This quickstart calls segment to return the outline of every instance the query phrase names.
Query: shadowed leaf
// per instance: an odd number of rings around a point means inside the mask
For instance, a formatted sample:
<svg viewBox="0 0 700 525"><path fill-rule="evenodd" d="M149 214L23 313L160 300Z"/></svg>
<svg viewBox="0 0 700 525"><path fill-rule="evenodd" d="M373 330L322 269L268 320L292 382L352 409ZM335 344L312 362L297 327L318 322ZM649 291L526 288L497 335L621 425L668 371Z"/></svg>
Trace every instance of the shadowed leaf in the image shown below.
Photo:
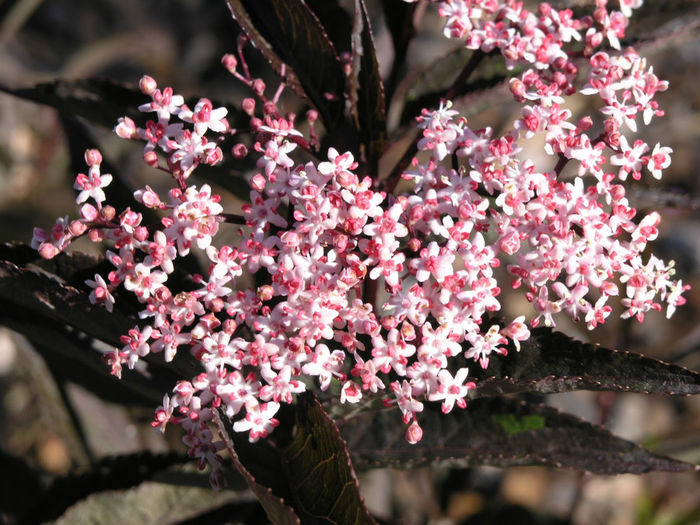
<svg viewBox="0 0 700 525"><path fill-rule="evenodd" d="M30 252L22 245L3 245L0 250L0 319L8 326L29 338L49 361L66 362L61 376L84 386L103 398L118 396L120 391L134 394L143 402L154 397L157 390L161 392L157 399L162 399L162 392L169 390L178 378L191 377L199 371L187 355L178 354L171 363L164 363L161 355L148 355L144 359L148 364L149 379L142 377L135 371L125 370L126 380L134 385L121 386L114 377L108 381L96 379L109 375L109 368L100 361L100 353L94 349L93 339L115 346L121 346L120 337L139 322L131 313L124 313L118 309L119 301L111 313L101 306L91 304L87 293L66 283L67 278L77 286L83 285L84 278L94 278L95 268L102 268L103 262L81 253L60 254L49 262L37 257L32 261ZM91 370L97 374L96 378L84 377L77 370ZM72 370L67 365L70 361L82 363ZM19 267L14 260L27 267ZM47 337L51 333L55 338Z"/></svg>
<svg viewBox="0 0 700 525"><path fill-rule="evenodd" d="M31 508L23 518L25 523L37 523L58 518L69 506L96 492L133 487L150 478L157 472L172 466L192 461L187 455L174 453L156 454L147 452L120 456L110 457L101 460L84 472L56 478L44 492L36 495Z"/></svg>
<svg viewBox="0 0 700 525"><path fill-rule="evenodd" d="M59 80L53 82L39 84L32 87L13 89L0 85L0 90L16 96L51 106L63 113L82 117L93 123L111 128L115 126L119 117L128 116L137 120L141 114L136 108L149 100L137 88L101 79L84 79L75 81Z"/></svg>
<svg viewBox="0 0 700 525"><path fill-rule="evenodd" d="M245 437L234 431L228 419L215 412L214 417L216 425L236 468L243 477L251 490L255 494L271 522L277 525L297 525L302 522L290 503L292 499L285 477L283 466L278 452L267 440L253 444L249 443Z"/></svg>
<svg viewBox="0 0 700 525"><path fill-rule="evenodd" d="M465 410L454 409L449 415L442 414L439 408L430 403L419 416L419 421L424 430L422 441L413 446L404 437L405 427L400 424L400 416L395 409L364 413L340 422L341 433L346 440L355 465L359 467L414 467L442 461L465 467L488 465L503 467L517 465L546 465L579 469L599 474L640 473L656 470L677 472L694 470L693 465L653 453L633 443L614 436L604 429L546 406L529 404L511 398L485 398L471 401Z"/></svg>
<svg viewBox="0 0 700 525"><path fill-rule="evenodd" d="M392 39L394 52L394 56L391 73L385 84L385 93L388 106L394 93L398 81L399 75L402 71L410 42L415 34L415 28L413 19L417 4L413 3L409 3L399 0L382 0L382 5L385 16L385 22L390 32Z"/></svg>
<svg viewBox="0 0 700 525"><path fill-rule="evenodd" d="M296 432L292 442L286 449L284 454L286 465L292 485L292 491L298 504L310 515L327 523L348 524L368 524L375 523L365 507L359 492L359 488L345 444L336 426L325 413L317 399L312 394L308 393L299 397Z"/></svg>
<svg viewBox="0 0 700 525"><path fill-rule="evenodd" d="M318 18L338 53L351 52L352 17L340 4L337 0L305 0L305 2Z"/></svg>
<svg viewBox="0 0 700 525"><path fill-rule="evenodd" d="M369 17L363 0L355 0L355 13L352 38L352 66L349 79L349 98L351 105L351 111L355 119L361 146L361 156L366 164L365 168L366 174L373 178L377 178L377 165L379 158L383 152L386 139L386 125L384 91L379 70Z"/></svg>
<svg viewBox="0 0 700 525"><path fill-rule="evenodd" d="M300 94L305 94L318 110L326 127L330 130L336 129L343 120L345 79L341 63L333 46L318 19L305 3L300 0L226 0L231 12L248 37L252 40L280 75L283 63L291 67L303 90Z"/></svg>
<svg viewBox="0 0 700 525"><path fill-rule="evenodd" d="M483 370L476 366L470 368L470 375L478 380L476 388L469 393L473 398L525 391L544 393L562 392L576 390L598 390L687 395L700 393L700 374L681 367L629 352L612 350L595 345L583 343L545 327L534 329L529 339L521 344L521 352L510 352L508 356L492 358L487 369Z"/></svg>
<svg viewBox="0 0 700 525"><path fill-rule="evenodd" d="M297 405L294 409L283 407L280 424L271 438L252 444L246 441L246 437L234 432L228 422L219 421L219 428L241 472L266 509L269 518L275 523L289 523L289 521L278 521L276 517L288 520L286 513L293 507L295 515L304 523L373 524L375 522L364 505L347 450L336 426L324 412L320 404L312 394L308 393L299 396Z"/></svg>

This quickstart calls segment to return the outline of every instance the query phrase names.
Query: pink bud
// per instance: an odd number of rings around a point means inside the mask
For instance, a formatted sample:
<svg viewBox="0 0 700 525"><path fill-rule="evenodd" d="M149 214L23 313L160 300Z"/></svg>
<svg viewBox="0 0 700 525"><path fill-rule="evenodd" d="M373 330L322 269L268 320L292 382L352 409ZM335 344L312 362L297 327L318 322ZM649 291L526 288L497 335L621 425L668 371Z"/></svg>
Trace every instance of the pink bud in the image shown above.
<svg viewBox="0 0 700 525"><path fill-rule="evenodd" d="M149 151L144 153L143 158L144 162L148 165L152 167L157 167L158 165L158 158L157 154L153 151Z"/></svg>
<svg viewBox="0 0 700 525"><path fill-rule="evenodd" d="M109 221L113 219L116 215L116 210L113 206L109 205L102 207L102 216L103 216L105 220Z"/></svg>
<svg viewBox="0 0 700 525"><path fill-rule="evenodd" d="M237 67L238 61L236 57L232 54L226 54L221 58L221 63L231 74L235 73Z"/></svg>
<svg viewBox="0 0 700 525"><path fill-rule="evenodd" d="M97 220L99 216L99 212L95 207L88 203L85 203L80 209L80 214L83 219L87 221L93 221Z"/></svg>
<svg viewBox="0 0 700 525"><path fill-rule="evenodd" d="M68 230L73 237L78 237L84 233L87 229L87 227L81 220L75 220L70 223Z"/></svg>
<svg viewBox="0 0 700 525"><path fill-rule="evenodd" d="M47 259L51 259L57 255L59 251L53 244L47 243L43 243L39 248L38 252L42 258Z"/></svg>
<svg viewBox="0 0 700 525"><path fill-rule="evenodd" d="M263 114L266 116L270 116L275 117L278 113L278 109L275 103L271 101L268 101L264 103L263 108Z"/></svg>
<svg viewBox="0 0 700 525"><path fill-rule="evenodd" d="M100 165L103 159L101 153L96 149L87 149L84 156L87 166L96 166Z"/></svg>
<svg viewBox="0 0 700 525"><path fill-rule="evenodd" d="M408 428L406 432L406 440L411 444L416 444L422 439L423 433L422 429L415 419Z"/></svg>
<svg viewBox="0 0 700 525"><path fill-rule="evenodd" d="M526 93L526 88L522 81L518 79L511 79L510 84L510 90L513 95L517 101L521 101Z"/></svg>
<svg viewBox="0 0 700 525"><path fill-rule="evenodd" d="M148 239L148 230L147 228L143 226L138 227L134 229L134 233L133 235L136 240L142 242Z"/></svg>
<svg viewBox="0 0 700 525"><path fill-rule="evenodd" d="M240 143L235 145L234 145L232 149L232 154L234 158L241 159L245 157L248 153L248 149L247 148L244 144Z"/></svg>
<svg viewBox="0 0 700 525"><path fill-rule="evenodd" d="M120 117L117 125L114 129L115 133L120 137L126 139L131 139L136 137L137 131L136 126L133 120L128 117Z"/></svg>
<svg viewBox="0 0 700 525"><path fill-rule="evenodd" d="M157 84L155 80L151 77L145 74L139 81L139 87L142 92L146 95L151 96L157 88Z"/></svg>
<svg viewBox="0 0 700 525"><path fill-rule="evenodd" d="M252 189L261 193L264 189L266 184L266 179L262 174L258 173L253 176L250 183Z"/></svg>
<svg viewBox="0 0 700 525"><path fill-rule="evenodd" d="M593 121L591 117L589 116L583 116L579 121L577 125L578 130L581 131L585 131L589 129L593 126Z"/></svg>
<svg viewBox="0 0 700 525"><path fill-rule="evenodd" d="M410 250L414 252L418 252L421 248L421 242L419 239L415 238L411 238L408 242L408 247Z"/></svg>
<svg viewBox="0 0 700 525"><path fill-rule="evenodd" d="M317 111L313 109L311 109L306 112L306 118L309 123L312 124L317 121L319 116Z"/></svg>
<svg viewBox="0 0 700 525"><path fill-rule="evenodd" d="M253 81L252 86L253 91L259 96L262 96L265 90L265 84L263 80L259 78Z"/></svg>
<svg viewBox="0 0 700 525"><path fill-rule="evenodd" d="M254 117L250 119L250 123L251 131L253 132L257 132L258 128L263 125L263 124L262 120L256 117Z"/></svg>
<svg viewBox="0 0 700 525"><path fill-rule="evenodd" d="M256 103L255 99L251 98L252 97L248 97L243 99L241 106L244 112L250 116L253 116L255 111Z"/></svg>

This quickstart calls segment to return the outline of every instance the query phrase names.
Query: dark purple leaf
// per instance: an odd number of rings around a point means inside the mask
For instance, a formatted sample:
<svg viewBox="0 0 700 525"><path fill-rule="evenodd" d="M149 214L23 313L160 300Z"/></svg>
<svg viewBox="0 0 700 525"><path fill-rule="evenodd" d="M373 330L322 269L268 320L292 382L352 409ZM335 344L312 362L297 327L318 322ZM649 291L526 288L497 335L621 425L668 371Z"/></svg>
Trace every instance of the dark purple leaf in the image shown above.
<svg viewBox="0 0 700 525"><path fill-rule="evenodd" d="M339 54L351 51L352 17L340 4L337 0L305 0L305 2L318 18L332 42L336 50Z"/></svg>
<svg viewBox="0 0 700 525"><path fill-rule="evenodd" d="M0 86L0 90L16 96L51 106L64 114L83 117L92 123L112 128L116 125L119 117L126 116L137 119L140 114L137 109L139 105L148 101L148 97L142 94L137 88L101 79L84 79L75 81L59 80L30 87L14 89L4 86Z"/></svg>
<svg viewBox="0 0 700 525"><path fill-rule="evenodd" d="M267 59L278 74L282 74L282 63L293 69L294 77L285 72L287 83L301 95L305 95L317 109L326 127L331 131L343 122L344 105L345 77L341 63L332 44L315 14L300 0L226 0L234 17L246 34Z"/></svg>
<svg viewBox="0 0 700 525"><path fill-rule="evenodd" d="M224 438L237 466L263 504L271 520L275 523L291 523L290 511L303 522L326 523L371 524L375 522L364 505L346 447L335 424L327 416L314 396L308 393L299 396L297 405L294 409L288 408L280 418L282 422L269 439L253 444L247 442L246 437L232 431L229 422L218 421L220 432Z"/></svg>
<svg viewBox="0 0 700 525"><path fill-rule="evenodd" d="M392 39L394 51L394 55L391 73L385 84L385 92L387 103L389 104L396 88L399 76L406 64L404 64L410 42L415 34L415 28L413 19L417 4L404 2L403 0L382 0L382 6L384 11L386 24L390 32Z"/></svg>
<svg viewBox="0 0 700 525"><path fill-rule="evenodd" d="M597 345L582 343L561 333L544 327L533 330L529 339L521 344L522 348L520 352L511 351L508 356L491 358L488 369L482 370L477 366L470 367L470 375L477 379L477 388L469 393L474 397L490 396L523 391L545 393L563 392L574 390L599 390L688 395L700 393L700 374L675 365L668 364L645 356L628 352L607 349Z"/></svg>
<svg viewBox="0 0 700 525"><path fill-rule="evenodd" d="M288 487L279 453L269 442L264 441L253 444L247 442L246 438L235 432L227 418L215 412L215 423L237 470L244 479L263 507L270 521L276 525L299 525L301 521L291 504L292 498Z"/></svg>
<svg viewBox="0 0 700 525"><path fill-rule="evenodd" d="M339 422L341 433L346 440L356 467L413 467L445 461L464 467L487 465L504 467L518 465L546 465L584 470L599 474L640 473L655 470L677 472L695 470L694 465L653 453L633 443L614 436L604 429L547 406L530 404L509 398L485 398L471 401L465 410L455 409L449 414L442 414L439 408L430 403L419 416L419 421L424 430L422 440L413 446L404 437L406 429L396 409L364 413Z"/></svg>
<svg viewBox="0 0 700 525"><path fill-rule="evenodd" d="M351 106L351 112L355 120L360 142L361 157L365 164L365 173L373 178L377 177L377 163L384 150L384 146L386 139L386 125L384 91L375 50L369 16L363 0L355 0L355 13L352 38L352 65L349 80L349 98Z"/></svg>

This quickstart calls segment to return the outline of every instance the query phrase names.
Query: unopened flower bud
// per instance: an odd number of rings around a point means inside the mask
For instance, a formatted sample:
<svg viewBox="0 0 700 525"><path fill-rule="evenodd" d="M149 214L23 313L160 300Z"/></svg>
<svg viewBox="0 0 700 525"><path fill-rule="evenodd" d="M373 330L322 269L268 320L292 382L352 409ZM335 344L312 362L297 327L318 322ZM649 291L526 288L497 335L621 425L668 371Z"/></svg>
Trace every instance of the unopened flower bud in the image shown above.
<svg viewBox="0 0 700 525"><path fill-rule="evenodd" d="M144 153L143 158L144 162L151 167L157 167L158 165L158 158L157 154L153 151L149 151Z"/></svg>
<svg viewBox="0 0 700 525"><path fill-rule="evenodd" d="M268 101L264 103L263 108L263 114L266 116L270 116L275 117L278 113L278 109L275 103L271 101Z"/></svg>
<svg viewBox="0 0 700 525"><path fill-rule="evenodd" d="M261 96L264 94L265 88L266 87L264 82L262 79L258 78L253 81L252 88L256 95Z"/></svg>
<svg viewBox="0 0 700 525"><path fill-rule="evenodd" d="M104 219L108 221L112 220L114 218L116 214L116 210L113 206L109 205L102 207L101 213Z"/></svg>
<svg viewBox="0 0 700 525"><path fill-rule="evenodd" d="M148 230L145 226L140 226L136 228L135 227L133 235L136 240L140 242L142 242L148 239Z"/></svg>
<svg viewBox="0 0 700 525"><path fill-rule="evenodd" d="M245 157L248 153L248 149L244 144L240 143L235 145L234 145L232 149L232 153L233 157L237 159L241 159Z"/></svg>
<svg viewBox="0 0 700 525"><path fill-rule="evenodd" d="M114 129L115 133L121 138L130 139L135 138L137 134L137 129L135 124L133 120L128 117L120 117L117 125Z"/></svg>
<svg viewBox="0 0 700 525"><path fill-rule="evenodd" d="M577 125L577 131L581 132L590 129L593 125L593 121L591 117L589 116L583 116L579 121Z"/></svg>
<svg viewBox="0 0 700 525"><path fill-rule="evenodd" d="M218 297L212 300L209 306L210 310L215 313L217 313L223 311L226 305L222 298Z"/></svg>
<svg viewBox="0 0 700 525"><path fill-rule="evenodd" d="M253 116L255 111L256 103L255 99L251 98L252 97L248 97L243 99L241 106L244 112L250 116Z"/></svg>
<svg viewBox="0 0 700 525"><path fill-rule="evenodd" d="M221 60L222 65L231 73L235 73L237 67L238 61L234 54L225 54Z"/></svg>
<svg viewBox="0 0 700 525"><path fill-rule="evenodd" d="M411 238L408 242L408 247L411 251L416 252L418 252L421 248L421 244L420 240L414 237L415 238Z"/></svg>
<svg viewBox="0 0 700 525"><path fill-rule="evenodd" d="M319 116L317 111L315 109L311 109L306 112L306 117L307 121L311 124L315 123L318 119Z"/></svg>
<svg viewBox="0 0 700 525"><path fill-rule="evenodd" d="M526 92L526 88L522 81L518 79L511 79L510 84L510 90L513 95L517 101L522 101Z"/></svg>
<svg viewBox="0 0 700 525"><path fill-rule="evenodd" d="M86 202L80 209L80 214L83 219L87 221L93 221L97 220L99 216L99 211L92 205Z"/></svg>
<svg viewBox="0 0 700 525"><path fill-rule="evenodd" d="M98 149L87 149L84 156L86 164L89 166L99 166L102 162L102 156Z"/></svg>
<svg viewBox="0 0 700 525"><path fill-rule="evenodd" d="M42 258L47 259L51 259L57 255L59 251L53 244L47 243L43 243L39 248L38 252Z"/></svg>
<svg viewBox="0 0 700 525"><path fill-rule="evenodd" d="M253 132L257 132L258 128L263 125L263 124L262 120L256 117L254 117L250 119L250 123L251 131Z"/></svg>
<svg viewBox="0 0 700 525"><path fill-rule="evenodd" d="M142 93L146 95L150 96L154 93L157 88L157 84L155 80L151 77L145 74L139 81L139 87Z"/></svg>
<svg viewBox="0 0 700 525"><path fill-rule="evenodd" d="M256 191L261 192L264 190L266 183L266 179L262 174L258 173L253 176L250 182L250 187Z"/></svg>
<svg viewBox="0 0 700 525"><path fill-rule="evenodd" d="M411 444L416 444L422 439L423 433L422 429L415 419L408 428L406 432L406 440Z"/></svg>
<svg viewBox="0 0 700 525"><path fill-rule="evenodd" d="M90 229L88 233L88 238L93 242L101 242L104 238L104 236L101 230L97 229Z"/></svg>

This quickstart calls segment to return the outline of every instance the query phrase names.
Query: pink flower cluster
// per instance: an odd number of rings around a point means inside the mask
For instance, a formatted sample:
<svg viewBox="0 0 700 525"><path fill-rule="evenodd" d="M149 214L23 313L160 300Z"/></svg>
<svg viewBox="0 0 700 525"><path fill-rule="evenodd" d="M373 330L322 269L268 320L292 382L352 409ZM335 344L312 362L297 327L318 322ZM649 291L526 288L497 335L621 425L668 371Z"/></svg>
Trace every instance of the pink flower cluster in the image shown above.
<svg viewBox="0 0 700 525"><path fill-rule="evenodd" d="M528 324L553 326L561 311L593 328L611 314L610 298L621 294L626 316L640 319L666 301L668 316L683 300L684 285L672 279L673 267L652 256L641 258L646 245L658 235L658 212L637 218L619 181L647 170L656 179L669 164L669 148L628 139L621 132L636 132L638 113L646 125L659 111L653 95L667 87L634 51L598 51L605 39L617 49L631 10L640 0L623 0L621 12L610 11L598 0L593 16L575 19L569 10L557 11L543 3L534 14L515 1L446 0L438 3L448 37L464 39L467 48L502 52L508 66L529 67L510 82L510 90L523 109L510 130L498 137L491 128L471 129L449 100L418 117L420 154L401 177L414 183L410 191L396 196L381 190L385 181L359 177L353 153L328 150L326 159L300 161L316 138L312 130L307 142L291 116L282 117L277 108L279 90L272 100L264 98L264 85L228 54L223 63L262 100L262 116L255 117L255 99L242 102L256 140L251 153L242 143L233 148L234 156L256 155L258 171L250 179L250 201L239 216L227 214L209 186L189 186L186 180L198 164L217 164L223 156L217 140L233 133L225 119L227 111L202 98L191 111L180 96L145 76L140 87L153 101L138 108L157 115L142 128L126 117L115 127L119 136L145 141L144 161L172 175L177 184L164 199L148 186L134 193L137 202L162 214L161 224L144 225L142 215L128 208L119 214L103 201L111 177L100 173L101 155L92 149L85 154L89 172L76 178L80 219L60 219L49 233L37 228L32 245L47 259L64 250L73 238L84 234L114 247L106 253L115 270L88 282L92 301L112 310L119 285L134 293L142 305L141 323L122 337L123 345L107 356L114 375L120 376L124 364L132 369L143 356L159 352L170 362L178 352L190 352L203 366L199 376L179 382L157 410L154 425L162 431L169 422L182 426L191 456L216 468L222 443L215 441L208 424L217 408L234 420L233 428L256 441L275 429L277 409L317 382L320 390L337 389L341 402L358 403L365 395L378 395L401 410L411 443L423 435L417 421L425 401L441 403L443 413L465 406L469 391L468 369L454 365L460 355L487 367L492 353L505 354L530 336L525 315L503 324L484 321L501 307L495 269L504 264L535 310ZM209 260L206 275L195 275L193 290L171 289L168 281L177 261L195 248ZM574 123L565 98L577 92L601 98L600 117L585 116ZM543 138L552 165L540 168L521 154L525 141ZM224 222L238 224L238 242L217 246L214 237ZM561 172L569 161L578 168L567 178ZM581 88L575 88L581 65L587 72ZM597 126L602 130L594 139L586 133ZM607 161L620 170L605 171Z"/></svg>

